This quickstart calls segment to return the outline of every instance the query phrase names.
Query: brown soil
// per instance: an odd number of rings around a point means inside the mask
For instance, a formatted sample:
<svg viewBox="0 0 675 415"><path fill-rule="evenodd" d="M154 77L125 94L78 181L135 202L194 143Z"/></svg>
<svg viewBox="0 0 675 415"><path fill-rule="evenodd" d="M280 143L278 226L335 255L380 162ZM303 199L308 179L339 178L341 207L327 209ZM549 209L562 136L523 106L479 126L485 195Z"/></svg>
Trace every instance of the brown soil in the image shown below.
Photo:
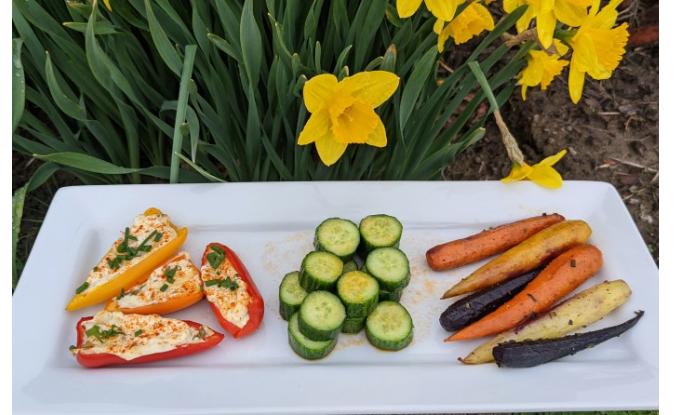
<svg viewBox="0 0 675 415"><path fill-rule="evenodd" d="M556 167L565 179L597 180L610 182L619 190L657 263L658 261L658 207L658 45L630 49L610 80L602 81L587 80L582 101L574 106L569 99L566 80L558 79L545 91L529 89L527 101L522 101L518 92L501 111L512 133L518 140L527 160L533 163L564 148L568 148L568 154ZM480 142L462 154L445 172L446 178L452 180L489 180L498 179L508 174L510 165L495 125L491 121L486 135Z"/></svg>

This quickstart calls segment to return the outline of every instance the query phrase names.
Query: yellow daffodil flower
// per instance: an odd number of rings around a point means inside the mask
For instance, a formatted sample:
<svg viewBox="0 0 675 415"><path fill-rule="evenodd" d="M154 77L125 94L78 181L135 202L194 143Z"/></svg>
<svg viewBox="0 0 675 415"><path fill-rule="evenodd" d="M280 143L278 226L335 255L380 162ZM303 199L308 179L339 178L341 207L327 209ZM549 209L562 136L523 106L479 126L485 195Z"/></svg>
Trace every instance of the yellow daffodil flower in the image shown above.
<svg viewBox="0 0 675 415"><path fill-rule="evenodd" d="M333 74L321 74L313 77L304 84L303 97L305 105L311 115L298 138L298 146L314 143L320 158L327 167L333 164L343 155L349 143L366 144L383 148L387 143L385 127L374 109L381 105L391 97L399 85L399 77L393 73L385 71L371 71L354 74L339 81Z"/></svg>
<svg viewBox="0 0 675 415"><path fill-rule="evenodd" d="M110 0L102 0L107 10L111 12L112 10L110 3Z"/></svg>
<svg viewBox="0 0 675 415"><path fill-rule="evenodd" d="M570 65L569 78L569 92L571 99L576 105L581 99L586 74L597 80L608 79L621 61L625 51L625 47L629 37L627 22L613 28L618 16L616 9L622 0L613 0L599 12L600 0L594 0L590 12L584 19L581 25L570 41L570 45L573 51Z"/></svg>
<svg viewBox="0 0 675 415"><path fill-rule="evenodd" d="M456 45L464 43L485 30L489 31L494 29L494 20L488 9L483 5L477 2L473 2L468 6L457 16L446 25L442 19L438 19L434 25L434 30L438 35L438 52L444 51L445 43L449 37L452 37Z"/></svg>
<svg viewBox="0 0 675 415"><path fill-rule="evenodd" d="M457 7L467 0L424 0L425 5L436 18L445 21L451 21L455 15ZM396 3L397 11L400 18L406 18L412 16L419 8L421 6L422 0L397 0Z"/></svg>
<svg viewBox="0 0 675 415"><path fill-rule="evenodd" d="M565 156L568 150L563 150L554 155L547 157L535 165L531 166L526 163L514 163L511 171L509 175L501 180L504 184L525 179L528 179L543 187L551 189L561 188L563 181L561 175L552 166Z"/></svg>
<svg viewBox="0 0 675 415"><path fill-rule="evenodd" d="M569 26L576 27L580 25L585 17L588 8L593 0L504 0L503 4L504 10L508 13L523 5L528 5L528 8L516 24L516 28L519 33L527 30L533 18L536 20L536 27L538 38L544 48L550 47L553 41L553 36L556 26L557 20Z"/></svg>
<svg viewBox="0 0 675 415"><path fill-rule="evenodd" d="M555 38L554 44L557 53L549 54L548 52L539 50L533 50L529 52L528 63L526 67L518 76L518 85L521 85L521 90L522 100L526 99L527 88L540 85L542 91L546 90L555 77L561 74L564 67L568 65L570 61L559 59L568 52L568 47Z"/></svg>

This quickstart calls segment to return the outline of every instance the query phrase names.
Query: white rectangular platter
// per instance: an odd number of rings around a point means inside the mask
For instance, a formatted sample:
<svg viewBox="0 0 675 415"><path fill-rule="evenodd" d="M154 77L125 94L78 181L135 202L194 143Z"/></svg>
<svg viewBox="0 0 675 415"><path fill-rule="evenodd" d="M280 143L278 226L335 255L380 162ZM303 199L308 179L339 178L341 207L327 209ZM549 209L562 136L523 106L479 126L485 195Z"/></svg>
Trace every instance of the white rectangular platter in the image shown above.
<svg viewBox="0 0 675 415"><path fill-rule="evenodd" d="M496 182L340 182L92 186L62 188L53 200L13 298L13 406L16 413L108 414L210 414L231 413L262 414L475 412L657 408L658 404L658 270L615 188L603 182L568 182L558 191L548 191L529 183L506 185ZM450 301L439 299L444 290L481 264L475 264L448 272L434 273L426 265L424 253L433 245L543 212L557 212L569 218L586 220L594 230L590 241L603 251L605 263L600 273L579 289L607 280L622 278L632 286L633 294L627 303L592 328L598 329L632 318L634 310L645 310L645 316L634 329L593 349L531 369L499 369L495 365L465 366L457 361L480 342L443 343L446 334L437 319ZM90 370L78 366L67 349L75 340L75 324L80 317L97 312L100 306L69 313L63 308L88 271L135 216L152 205L164 210L176 224L190 228L185 248L197 262L205 245L215 240L226 244L236 251L247 266L265 301L265 319L256 334L238 341L228 337L216 348L199 355L147 365ZM374 212L396 215L405 226L401 246L411 259L412 279L401 300L411 313L415 324L413 344L398 353L379 351L369 345L364 335L342 335L334 352L322 361L308 362L297 357L287 344L286 323L278 316L278 286L283 274L298 268L303 257L312 248L313 230L324 218L338 216L356 221ZM191 319L221 329L204 301L172 317Z"/></svg>

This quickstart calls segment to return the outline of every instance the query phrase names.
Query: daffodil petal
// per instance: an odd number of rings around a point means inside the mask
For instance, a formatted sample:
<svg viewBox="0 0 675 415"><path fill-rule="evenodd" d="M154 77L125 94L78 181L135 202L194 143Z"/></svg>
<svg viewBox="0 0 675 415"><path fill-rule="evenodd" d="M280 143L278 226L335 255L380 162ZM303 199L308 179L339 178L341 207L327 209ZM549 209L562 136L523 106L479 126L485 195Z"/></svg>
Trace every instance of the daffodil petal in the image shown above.
<svg viewBox="0 0 675 415"><path fill-rule="evenodd" d="M555 30L556 24L556 19L553 10L541 13L536 17L536 28L539 40L544 48L549 48L553 42L553 35Z"/></svg>
<svg viewBox="0 0 675 415"><path fill-rule="evenodd" d="M538 165L533 166L532 170L528 176L529 179L539 185L546 188L553 189L559 188L562 186L563 182L562 176L551 166L538 164Z"/></svg>
<svg viewBox="0 0 675 415"><path fill-rule="evenodd" d="M339 83L339 87L352 96L366 102L374 108L379 106L392 96L398 87L399 83L399 78L396 74L386 71L369 71L358 73L344 79Z"/></svg>
<svg viewBox="0 0 675 415"><path fill-rule="evenodd" d="M510 13L518 7L524 4L525 4L523 0L503 0L503 8L505 12Z"/></svg>
<svg viewBox="0 0 675 415"><path fill-rule="evenodd" d="M523 162L523 164L513 163L512 168L509 175L500 180L504 183L508 183L516 181L522 180L528 176L532 170L532 167Z"/></svg>
<svg viewBox="0 0 675 415"><path fill-rule="evenodd" d="M433 28L434 33L439 34L441 33L444 27L445 23L443 20L437 19L436 20L434 23Z"/></svg>
<svg viewBox="0 0 675 415"><path fill-rule="evenodd" d="M569 71L568 87L569 91L570 97L573 103L576 104L580 101L582 95L585 77L585 73L581 71L575 69L573 63Z"/></svg>
<svg viewBox="0 0 675 415"><path fill-rule="evenodd" d="M423 0L396 0L396 6L398 14L400 18L406 18L412 16L419 8Z"/></svg>
<svg viewBox="0 0 675 415"><path fill-rule="evenodd" d="M534 166L534 167L539 166L539 165L552 167L554 165L560 160L567 154L567 150L563 149L554 155L546 157Z"/></svg>
<svg viewBox="0 0 675 415"><path fill-rule="evenodd" d="M313 113L323 108L333 95L338 84L337 78L331 74L321 74L313 77L306 82L303 87L303 96L305 105L310 113Z"/></svg>
<svg viewBox="0 0 675 415"><path fill-rule="evenodd" d="M444 21L450 21L454 18L458 5L463 3L465 0L425 0L425 4L432 14L437 18Z"/></svg>
<svg viewBox="0 0 675 415"><path fill-rule="evenodd" d="M377 124L375 128L366 141L366 144L376 147L382 148L386 146L387 144L386 130L380 118L378 116Z"/></svg>
<svg viewBox="0 0 675 415"><path fill-rule="evenodd" d="M298 138L298 145L306 145L316 141L316 140L330 132L330 128L331 122L327 110L321 110L311 115L300 134Z"/></svg>
<svg viewBox="0 0 675 415"><path fill-rule="evenodd" d="M331 133L319 138L314 142L320 159L326 166L330 166L337 162L344 153L347 147L346 143L339 142L335 140Z"/></svg>
<svg viewBox="0 0 675 415"><path fill-rule="evenodd" d="M103 0L103 4L104 3L106 9L110 12L112 12L112 9L110 4L110 0Z"/></svg>
<svg viewBox="0 0 675 415"><path fill-rule="evenodd" d="M518 20L516 23L516 29L518 33L521 33L529 28L531 21L535 16L532 6L528 5L528 8L522 16ZM521 3L524 4L526 3Z"/></svg>
<svg viewBox="0 0 675 415"><path fill-rule="evenodd" d="M576 27L580 26L587 15L588 8L591 4L591 0L556 0L554 11L557 19L558 20L567 25L572 27Z"/></svg>
<svg viewBox="0 0 675 415"><path fill-rule="evenodd" d="M569 47L567 46L561 41L557 39L554 39L553 42L554 45L558 56L561 57L565 55L569 50Z"/></svg>

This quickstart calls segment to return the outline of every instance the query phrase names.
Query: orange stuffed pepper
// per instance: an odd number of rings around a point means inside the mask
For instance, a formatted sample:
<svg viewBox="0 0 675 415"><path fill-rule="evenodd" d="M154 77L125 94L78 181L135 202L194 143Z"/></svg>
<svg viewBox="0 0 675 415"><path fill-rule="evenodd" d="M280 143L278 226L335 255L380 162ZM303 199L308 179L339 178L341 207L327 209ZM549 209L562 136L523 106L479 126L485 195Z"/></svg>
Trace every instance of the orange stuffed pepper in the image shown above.
<svg viewBox="0 0 675 415"><path fill-rule="evenodd" d="M135 218L134 223L129 227L125 228L123 236L118 239L98 263L89 273L84 283L77 288L74 296L65 309L70 311L97 304L119 295L121 291L147 279L151 272L170 258L175 255L183 244L187 236L187 228L178 228L170 221L169 217L156 208L151 208Z"/></svg>
<svg viewBox="0 0 675 415"><path fill-rule="evenodd" d="M188 307L198 302L204 297L199 270L192 262L187 252L181 252L151 273L147 280L121 292L107 303L106 307L107 311L120 311L127 314L168 314Z"/></svg>

